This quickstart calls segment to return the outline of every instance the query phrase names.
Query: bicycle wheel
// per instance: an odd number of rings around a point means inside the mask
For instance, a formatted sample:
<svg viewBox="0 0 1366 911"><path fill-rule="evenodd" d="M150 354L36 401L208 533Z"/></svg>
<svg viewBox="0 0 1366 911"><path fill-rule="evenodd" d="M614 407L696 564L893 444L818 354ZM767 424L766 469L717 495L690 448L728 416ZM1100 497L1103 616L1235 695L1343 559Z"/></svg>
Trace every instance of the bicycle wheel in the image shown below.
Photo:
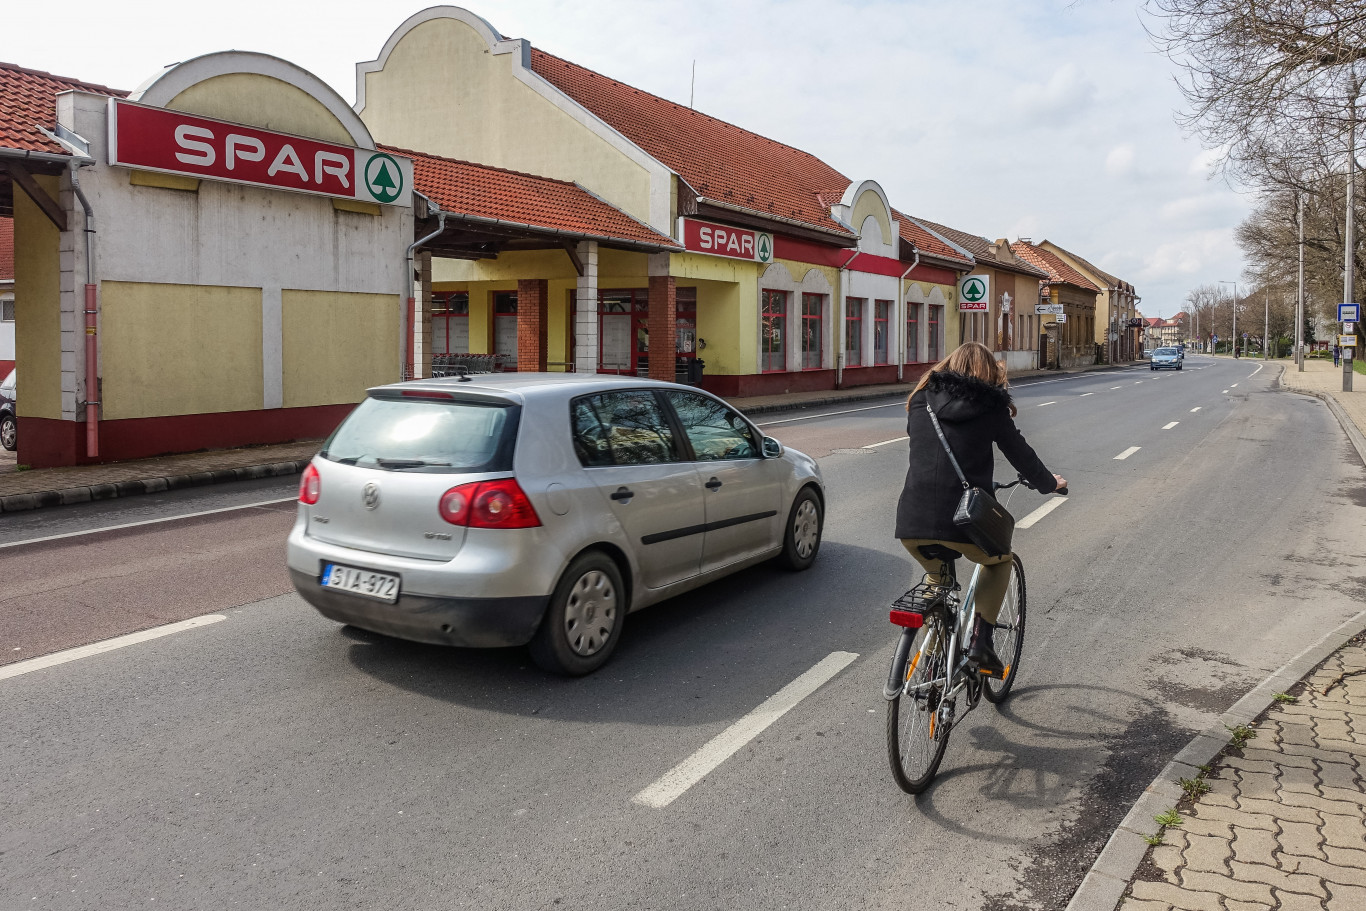
<svg viewBox="0 0 1366 911"><path fill-rule="evenodd" d="M928 617L908 662L906 681L915 690L908 695L905 686L897 697L889 702L886 726L888 753L894 779L900 788L910 794L918 794L926 789L936 774L947 746L952 724L941 724L943 697L949 688L946 656L947 642L939 617ZM948 714L952 719L954 704Z"/></svg>
<svg viewBox="0 0 1366 911"><path fill-rule="evenodd" d="M1026 623L1026 585L1021 558L1016 553L1013 557L1012 572L994 634L995 650L1005 666L1005 672L1003 678L983 677L984 694L988 701L998 704L1006 699L1018 674Z"/></svg>

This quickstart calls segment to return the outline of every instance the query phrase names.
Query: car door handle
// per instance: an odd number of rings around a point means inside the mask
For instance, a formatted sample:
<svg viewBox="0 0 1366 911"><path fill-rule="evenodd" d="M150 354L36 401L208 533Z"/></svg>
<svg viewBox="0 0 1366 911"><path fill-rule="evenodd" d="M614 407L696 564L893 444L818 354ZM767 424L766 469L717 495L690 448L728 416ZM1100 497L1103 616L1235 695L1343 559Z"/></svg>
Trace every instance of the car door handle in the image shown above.
<svg viewBox="0 0 1366 911"><path fill-rule="evenodd" d="M610 495L611 500L627 503L633 498L634 494L632 490L624 486L622 486Z"/></svg>
<svg viewBox="0 0 1366 911"><path fill-rule="evenodd" d="M713 477L703 485L709 490L714 491L718 489L722 486L722 482L717 477Z"/></svg>

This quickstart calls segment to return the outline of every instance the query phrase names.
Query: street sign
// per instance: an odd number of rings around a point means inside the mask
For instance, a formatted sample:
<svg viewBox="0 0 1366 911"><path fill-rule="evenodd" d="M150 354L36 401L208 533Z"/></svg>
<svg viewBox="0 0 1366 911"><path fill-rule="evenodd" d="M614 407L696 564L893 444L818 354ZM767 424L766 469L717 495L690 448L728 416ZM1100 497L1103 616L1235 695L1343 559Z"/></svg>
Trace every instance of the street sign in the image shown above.
<svg viewBox="0 0 1366 911"><path fill-rule="evenodd" d="M1360 321L1360 304L1356 303L1343 303L1338 305L1338 322L1355 322Z"/></svg>
<svg viewBox="0 0 1366 911"><path fill-rule="evenodd" d="M407 207L410 203L413 180L412 160L371 149L357 148L110 98L109 103L109 161L113 165L289 191Z"/></svg>
<svg viewBox="0 0 1366 911"><path fill-rule="evenodd" d="M966 275L959 283L959 312L987 312L989 308L990 296L990 276L983 274Z"/></svg>
<svg viewBox="0 0 1366 911"><path fill-rule="evenodd" d="M1060 324L1066 323L1067 319L1066 315L1062 313L1058 313L1056 316L1056 322Z"/></svg>
<svg viewBox="0 0 1366 911"><path fill-rule="evenodd" d="M1344 322L1342 325L1342 331L1346 334L1355 334L1355 322Z"/></svg>
<svg viewBox="0 0 1366 911"><path fill-rule="evenodd" d="M1064 313L1064 304L1035 304L1035 314L1058 314L1060 315Z"/></svg>
<svg viewBox="0 0 1366 911"><path fill-rule="evenodd" d="M1356 343L1356 335L1344 335L1339 335L1338 346L1346 348L1355 347Z"/></svg>

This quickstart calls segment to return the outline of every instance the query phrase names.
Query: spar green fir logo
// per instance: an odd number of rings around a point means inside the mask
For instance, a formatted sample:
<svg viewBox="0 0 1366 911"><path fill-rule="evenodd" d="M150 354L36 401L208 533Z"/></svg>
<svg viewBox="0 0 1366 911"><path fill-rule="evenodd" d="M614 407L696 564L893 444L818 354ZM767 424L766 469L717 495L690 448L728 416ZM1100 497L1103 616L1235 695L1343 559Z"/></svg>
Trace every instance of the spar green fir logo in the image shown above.
<svg viewBox="0 0 1366 911"><path fill-rule="evenodd" d="M763 233L759 233L756 237L756 260L762 263L766 263L772 261L773 251L773 238L771 234Z"/></svg>
<svg viewBox="0 0 1366 911"><path fill-rule="evenodd" d="M987 294L985 282L981 279L976 277L971 277L965 281L962 290L962 295L964 300L971 303L976 303L982 301Z"/></svg>
<svg viewBox="0 0 1366 911"><path fill-rule="evenodd" d="M374 199L382 203L391 203L398 199L403 190L403 174L396 160L388 154L378 152L370 158L365 167L364 176L366 187Z"/></svg>

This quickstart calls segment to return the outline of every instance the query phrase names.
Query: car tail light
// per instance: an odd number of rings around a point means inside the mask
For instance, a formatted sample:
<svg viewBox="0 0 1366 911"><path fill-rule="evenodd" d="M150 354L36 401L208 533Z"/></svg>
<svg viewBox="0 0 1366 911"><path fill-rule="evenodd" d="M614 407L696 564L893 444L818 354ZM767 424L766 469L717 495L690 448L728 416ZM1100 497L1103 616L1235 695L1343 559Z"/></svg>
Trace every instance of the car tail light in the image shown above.
<svg viewBox="0 0 1366 911"><path fill-rule="evenodd" d="M305 469L301 477L298 500L302 503L308 505L314 505L318 502L320 495L320 475L316 467L310 463Z"/></svg>
<svg viewBox="0 0 1366 911"><path fill-rule="evenodd" d="M922 613L896 609L890 610L890 620L892 624L907 628L916 629L923 627L924 617Z"/></svg>
<svg viewBox="0 0 1366 911"><path fill-rule="evenodd" d="M450 524L478 528L496 528L511 529L537 527L542 524L529 499L514 479L505 478L460 485L449 490L440 498L438 508L442 518Z"/></svg>

